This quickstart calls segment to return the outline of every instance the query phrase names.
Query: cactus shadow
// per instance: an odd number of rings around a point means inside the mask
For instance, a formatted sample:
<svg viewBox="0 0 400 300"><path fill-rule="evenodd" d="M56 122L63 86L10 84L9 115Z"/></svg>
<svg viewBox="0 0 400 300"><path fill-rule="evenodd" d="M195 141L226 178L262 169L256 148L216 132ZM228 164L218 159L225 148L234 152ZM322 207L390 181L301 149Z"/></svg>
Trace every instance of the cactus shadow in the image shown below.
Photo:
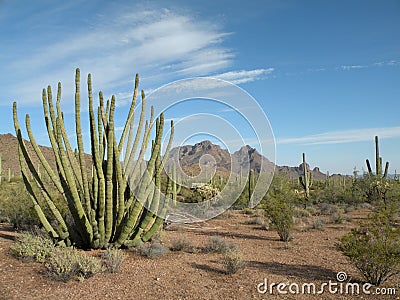
<svg viewBox="0 0 400 300"><path fill-rule="evenodd" d="M217 236L229 238L242 239L258 240L269 241L279 241L279 238L273 238L269 237L261 236L256 235L239 233L223 232L217 232L213 231L215 232L205 232L201 233L204 235L211 236Z"/></svg>
<svg viewBox="0 0 400 300"><path fill-rule="evenodd" d="M205 264L191 263L190 265L194 268L208 272L220 274L226 274L226 272L224 270L216 268L210 266Z"/></svg>

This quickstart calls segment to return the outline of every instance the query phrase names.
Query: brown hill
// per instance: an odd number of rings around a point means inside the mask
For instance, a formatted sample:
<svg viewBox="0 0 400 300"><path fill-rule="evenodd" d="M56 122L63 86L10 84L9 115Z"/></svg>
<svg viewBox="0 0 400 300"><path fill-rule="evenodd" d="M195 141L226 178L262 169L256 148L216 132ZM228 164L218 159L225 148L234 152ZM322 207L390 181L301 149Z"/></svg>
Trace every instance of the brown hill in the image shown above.
<svg viewBox="0 0 400 300"><path fill-rule="evenodd" d="M9 133L7 134L0 134L0 151L2 162L2 174L3 178L8 176L8 170L10 170L12 176L20 176L21 174L19 159L18 154L18 141L16 137ZM53 168L55 169L55 162L54 158L53 151L50 147L39 146L43 154ZM31 156L34 165L36 166L39 164L39 160L34 151L33 148L29 142L25 140L25 144Z"/></svg>
<svg viewBox="0 0 400 300"><path fill-rule="evenodd" d="M233 171L239 173L241 167L245 167L250 161L250 167L258 174L261 170L261 163L265 166L264 170L268 171L275 167L275 172L280 173L285 173L291 178L297 179L302 172L302 167L301 163L298 167L281 166L277 166L262 155L254 148L247 145L232 154L225 149L208 141L203 141L194 145L185 145L171 149L171 156L178 155L179 161L185 172L197 174L200 169L199 164L204 165L207 167L216 167L219 174L228 174L231 167L231 159L236 162L233 166ZM18 156L18 149L17 138L11 134L0 134L0 151L2 162L3 178L8 177L8 168L13 176L20 176L20 168ZM55 170L55 162L52 149L50 147L40 146L41 151ZM35 154L30 143L25 140L29 153L31 154L34 165L39 165L39 160ZM325 174L321 172L317 166L312 171L315 180L320 180L325 178ZM90 160L90 154L87 159Z"/></svg>
<svg viewBox="0 0 400 300"><path fill-rule="evenodd" d="M2 174L3 179L8 178L9 169L10 170L11 176L16 177L21 176L21 172L18 154L18 141L16 137L9 133L7 134L0 134L0 153L2 165ZM56 165L52 148L44 146L39 146L44 156L49 163L53 170L56 170ZM24 140L27 148L32 160L35 167L37 167L40 163L39 159L35 153L30 141ZM87 166L88 172L90 172L91 160L91 156L87 154L86 156ZM39 169L44 172L43 168Z"/></svg>
<svg viewBox="0 0 400 300"><path fill-rule="evenodd" d="M303 167L301 163L298 167L277 166L267 158L262 155L254 148L247 145L232 154L231 154L225 149L208 141L203 141L192 145L186 145L173 148L170 155L173 157L178 157L181 166L185 171L190 169L189 173L196 174L198 173L200 169L199 165L210 167L216 167L218 170L228 172L231 168L231 162L234 162L232 169L235 172L239 173L241 168L244 167L250 163L250 168L254 170L257 174L261 172L261 165L263 165L263 171L268 172L275 167L275 172L287 174L290 178L298 178L303 171ZM325 174L321 172L317 166L312 171L314 179L319 180L325 179ZM307 168L310 169L310 168L307 164Z"/></svg>

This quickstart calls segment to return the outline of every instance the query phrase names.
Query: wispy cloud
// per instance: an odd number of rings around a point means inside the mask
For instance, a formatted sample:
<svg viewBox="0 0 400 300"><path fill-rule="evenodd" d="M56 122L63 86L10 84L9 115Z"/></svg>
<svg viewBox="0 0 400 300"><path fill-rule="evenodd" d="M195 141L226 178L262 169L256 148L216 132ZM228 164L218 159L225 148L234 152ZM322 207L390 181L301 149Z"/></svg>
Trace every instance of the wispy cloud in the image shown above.
<svg viewBox="0 0 400 300"><path fill-rule="evenodd" d="M339 67L343 70L361 69L366 68L369 66L363 65L343 65Z"/></svg>
<svg viewBox="0 0 400 300"><path fill-rule="evenodd" d="M265 78L274 71L274 68L270 68L266 69L260 69L248 70L232 71L219 74L210 76L214 78L228 81L234 84L240 84L250 82L257 80L263 79Z"/></svg>
<svg viewBox="0 0 400 300"><path fill-rule="evenodd" d="M340 67L336 67L336 70L344 70L346 71L359 69L363 69L375 67L387 67L400 66L400 62L396 61L398 60L389 60L371 63L370 64L366 64L360 65L362 64L341 65Z"/></svg>
<svg viewBox="0 0 400 300"><path fill-rule="evenodd" d="M156 86L161 83L189 76L204 76L225 70L233 65L234 53L222 43L233 33L223 31L218 24L204 20L199 20L189 15L165 9L151 9L139 10L135 7L135 11L119 12L117 17L99 15L97 21L86 28L72 32L67 32L55 40L46 40L30 51L31 55L17 58L4 66L14 76L23 80L25 84L6 89L17 91L11 97L26 103L38 102L37 97L29 99L25 95L40 94L40 89L50 83L55 84L54 79L63 82L64 90L69 91L73 90L73 70L78 65L84 74L90 71L93 75L94 84L104 90L109 90L132 84L135 71L139 72L149 85ZM234 71L218 75L239 83L247 82L255 80L260 76L269 72L269 70L260 69L249 71ZM130 97L121 93L123 100L127 101Z"/></svg>
<svg viewBox="0 0 400 300"><path fill-rule="evenodd" d="M400 127L387 127L383 128L369 128L349 130L328 132L312 135L302 137L290 138L278 138L276 142L279 144L297 144L308 145L331 144L351 143L356 142L371 141L375 135L379 135L380 139L396 138L400 138Z"/></svg>

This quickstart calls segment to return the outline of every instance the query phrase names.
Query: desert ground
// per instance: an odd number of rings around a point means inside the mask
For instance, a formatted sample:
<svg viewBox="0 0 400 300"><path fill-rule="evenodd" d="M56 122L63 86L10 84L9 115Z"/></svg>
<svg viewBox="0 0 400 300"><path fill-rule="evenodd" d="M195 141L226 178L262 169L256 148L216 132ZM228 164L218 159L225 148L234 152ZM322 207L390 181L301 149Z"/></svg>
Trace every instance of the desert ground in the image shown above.
<svg viewBox="0 0 400 300"><path fill-rule="evenodd" d="M164 231L161 241L167 246L171 246L177 239L184 239L200 249L211 236L219 236L228 242L235 243L242 252L246 267L235 274L226 274L222 260L222 254L208 253L191 253L180 251L173 251L154 259L141 256L131 249L125 250L128 256L116 274L102 273L81 281L74 280L66 283L51 280L43 276L44 268L41 264L21 261L8 254L9 248L17 234L8 224L0 224L0 299L188 299L400 299L399 277L392 279L383 286L397 288L396 295L373 295L374 287L370 289L372 295L362 295L330 294L327 289L320 295L310 295L278 294L276 289L271 293L260 294L257 290L257 285L267 280L268 284L273 283L296 283L300 285L304 283L315 283L317 287L324 282L337 282L336 276L338 272L345 272L351 282L362 284L362 278L357 271L335 247L338 238L347 232L369 214L365 209L350 211L352 220L343 224L326 224L322 230L307 229L307 223L311 222L313 217L297 222L293 240L287 243L279 241L277 233L273 230L267 230L260 225L252 224L255 216L246 214L242 211L229 211L219 217L204 223L174 225ZM93 255L100 255L99 251L87 253Z"/></svg>

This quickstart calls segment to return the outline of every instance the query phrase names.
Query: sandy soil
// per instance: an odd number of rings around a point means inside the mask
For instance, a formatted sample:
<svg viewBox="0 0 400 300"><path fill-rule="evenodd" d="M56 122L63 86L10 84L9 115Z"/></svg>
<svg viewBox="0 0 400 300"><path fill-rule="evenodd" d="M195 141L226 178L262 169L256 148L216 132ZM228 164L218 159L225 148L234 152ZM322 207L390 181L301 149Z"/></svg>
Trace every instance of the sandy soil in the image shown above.
<svg viewBox="0 0 400 300"><path fill-rule="evenodd" d="M394 278L384 286L389 287L397 287L397 296L329 294L327 287L322 295L278 295L276 288L273 294L259 294L256 286L267 278L269 284L273 282L292 284L314 283L318 286L330 280L337 283L336 276L338 272L344 272L355 282L361 280L360 275L335 248L336 239L347 232L366 214L362 211L352 213L353 219L352 223L337 225L328 224L321 230L295 230L294 239L288 244L280 242L275 231L264 230L258 225L249 225L248 221L255 217L238 212L231 213L226 217L221 217L197 226L183 226L174 231L166 231L164 241L167 246L180 237L190 240L193 245L201 248L211 236L219 236L238 245L246 262L246 268L237 274L229 275L225 273L221 254L172 252L155 259L143 258L131 250L125 250L129 255L117 274L99 274L82 282L72 281L65 283L52 281L40 275L44 267L40 264L19 261L7 254L16 234L7 224L0 224L0 299L176 299L349 299L400 299L400 277Z"/></svg>

